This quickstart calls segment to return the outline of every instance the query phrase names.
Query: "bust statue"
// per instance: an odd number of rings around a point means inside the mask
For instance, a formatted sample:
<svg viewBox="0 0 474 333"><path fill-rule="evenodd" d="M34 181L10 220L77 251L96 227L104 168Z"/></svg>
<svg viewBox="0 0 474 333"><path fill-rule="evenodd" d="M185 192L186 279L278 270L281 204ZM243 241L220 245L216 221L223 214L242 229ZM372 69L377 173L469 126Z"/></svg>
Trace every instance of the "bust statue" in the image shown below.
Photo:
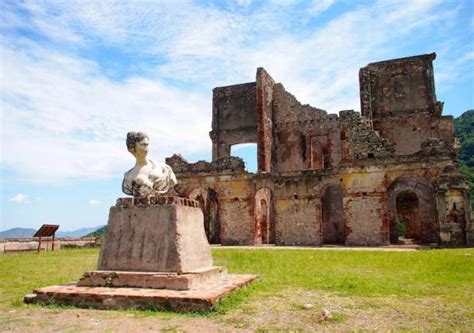
<svg viewBox="0 0 474 333"><path fill-rule="evenodd" d="M162 163L155 163L147 158L149 139L145 133L141 132L128 132L126 142L128 151L136 158L136 163L134 167L125 173L122 185L122 191L126 194L136 197L160 194L165 194L177 184L177 179L170 166Z"/></svg>

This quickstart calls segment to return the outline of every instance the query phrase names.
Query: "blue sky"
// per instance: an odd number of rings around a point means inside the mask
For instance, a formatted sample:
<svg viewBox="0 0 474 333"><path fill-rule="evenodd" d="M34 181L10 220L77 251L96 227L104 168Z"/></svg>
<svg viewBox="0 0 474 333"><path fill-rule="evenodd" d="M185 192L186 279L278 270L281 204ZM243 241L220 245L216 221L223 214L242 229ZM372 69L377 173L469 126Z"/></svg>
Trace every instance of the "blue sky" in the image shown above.
<svg viewBox="0 0 474 333"><path fill-rule="evenodd" d="M280 0L266 1L239 0L229 1L4 1L0 1L1 166L1 215L0 230L16 227L36 228L45 223L59 223L62 230L106 224L109 208L121 194L120 186L123 173L133 166L134 159L126 150L124 141L127 130L144 130L151 139L150 156L159 161L178 152L190 161L210 158L211 99L213 87L253 81L257 67L262 66L301 101L334 113L344 109L360 110L358 92L358 69L371 62L426 53L437 52L437 58L434 62L437 98L445 103L444 113L456 116L474 107L474 16L473 1L386 0L372 1L329 0L313 1ZM256 152L245 147L235 152L245 156Z"/></svg>

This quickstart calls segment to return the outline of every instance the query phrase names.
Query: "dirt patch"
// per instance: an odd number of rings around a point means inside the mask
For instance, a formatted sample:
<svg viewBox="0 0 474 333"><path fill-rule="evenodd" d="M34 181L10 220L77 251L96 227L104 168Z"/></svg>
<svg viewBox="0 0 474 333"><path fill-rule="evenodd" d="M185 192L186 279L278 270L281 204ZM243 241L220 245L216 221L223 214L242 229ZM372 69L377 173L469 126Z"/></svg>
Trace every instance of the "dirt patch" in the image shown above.
<svg viewBox="0 0 474 333"><path fill-rule="evenodd" d="M406 330L424 331L453 330L470 332L474 329L474 310L462 309L440 298L401 298L396 296L386 297L373 297L367 298L342 296L333 293L298 290L288 291L264 297L262 301L245 304L239 309L223 317L222 322L236 329L241 327L256 331L273 331L277 330L306 332L307 331L397 331ZM324 315L330 313L330 318Z"/></svg>
<svg viewBox="0 0 474 333"><path fill-rule="evenodd" d="M236 309L223 315L199 316L173 314L169 313L130 311L105 311L70 308L46 308L38 306L24 306L13 309L9 308L0 309L0 325L2 331L23 332L50 331L73 332L117 332L150 331L173 332L244 332L295 331L301 332L322 331L400 331L404 330L427 331L451 331L470 332L474 331L474 309L465 305L461 308L456 301L433 297L349 297L334 293L291 289L275 294L263 294L255 295Z"/></svg>

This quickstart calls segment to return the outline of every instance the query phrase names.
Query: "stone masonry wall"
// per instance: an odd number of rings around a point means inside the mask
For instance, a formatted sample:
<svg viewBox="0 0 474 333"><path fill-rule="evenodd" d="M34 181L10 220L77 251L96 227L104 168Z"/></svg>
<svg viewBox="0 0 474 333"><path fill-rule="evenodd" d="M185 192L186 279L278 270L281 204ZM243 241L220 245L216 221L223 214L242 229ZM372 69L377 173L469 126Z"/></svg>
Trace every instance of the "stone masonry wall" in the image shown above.
<svg viewBox="0 0 474 333"><path fill-rule="evenodd" d="M271 172L272 146L273 139L272 135L273 123L273 110L272 106L273 102L273 91L274 81L268 73L262 68L258 68L256 76L256 95L257 131L258 153L257 151L258 170L261 172Z"/></svg>
<svg viewBox="0 0 474 333"><path fill-rule="evenodd" d="M340 128L337 115L329 114L323 110L312 107L308 105L302 105L294 96L287 92L281 84L275 84L273 96L274 100L273 105L274 137L272 171L281 172L296 170L317 169L322 169L337 166L341 159L340 144Z"/></svg>
<svg viewBox="0 0 474 333"><path fill-rule="evenodd" d="M433 66L432 62L437 55L433 53L424 55L372 63L361 69L359 73L360 81L361 110L364 117L380 135L395 144L396 153L400 155L415 153L420 150L421 144L429 138L440 138L451 143L453 139L452 122L451 117L441 117L443 103L436 101L434 82Z"/></svg>
<svg viewBox="0 0 474 333"><path fill-rule="evenodd" d="M263 68L258 68L255 82L214 89L212 130L210 134L213 145L213 162L188 163L178 155L166 160L177 173L179 184L176 190L181 194L194 196L198 193L213 193L214 203L206 202L206 195L200 195L201 205L206 211L210 206L219 208L205 212L211 221L217 221L221 244L258 244L264 242L260 225L269 226L265 231L277 245L320 245L325 242L352 245L386 245L400 241L395 225L405 218L416 220L414 232L423 242L440 242L445 245L474 244L474 226L470 218L469 200L466 180L458 178L453 145L453 119L449 116L442 116L442 103L437 101L434 88L433 63L435 53L419 56L372 63L360 70L361 115L353 110L342 111L337 115L301 103L280 84L275 82ZM257 143L258 174L246 173L241 159L230 157L230 147L237 143ZM256 190L265 188L265 201L256 194Z"/></svg>
<svg viewBox="0 0 474 333"><path fill-rule="evenodd" d="M322 197L327 186L338 186L343 190L344 228L345 245L388 245L390 241L390 231L387 202L390 185L402 176L424 179L431 184L436 183L443 173L443 169L453 162L446 156L443 160L438 160L419 162L415 158L405 159L403 163L399 163L396 158L381 161L375 160L360 160L357 166L349 165L341 166L333 173L315 170L277 174L243 174L225 175L207 174L177 176L185 193L190 193L197 188L212 188L217 194L220 207L219 212L222 244L238 244L249 245L255 243L255 199L256 189L266 187L271 193L270 213L275 231L275 243L281 245L307 245L316 246L322 244ZM420 203L425 203L424 199L420 195Z"/></svg>
<svg viewBox="0 0 474 333"><path fill-rule="evenodd" d="M347 160L355 160L369 158L383 158L392 156L394 153L393 144L377 135L368 124L361 119L360 114L352 110L340 111L340 119L342 130L341 135L342 155L342 159Z"/></svg>
<svg viewBox="0 0 474 333"><path fill-rule="evenodd" d="M213 93L213 113L212 130L209 135L212 141L213 161L223 157L230 157L230 149L231 145L243 143L257 143L256 96L256 82L241 84L231 86L214 88Z"/></svg>

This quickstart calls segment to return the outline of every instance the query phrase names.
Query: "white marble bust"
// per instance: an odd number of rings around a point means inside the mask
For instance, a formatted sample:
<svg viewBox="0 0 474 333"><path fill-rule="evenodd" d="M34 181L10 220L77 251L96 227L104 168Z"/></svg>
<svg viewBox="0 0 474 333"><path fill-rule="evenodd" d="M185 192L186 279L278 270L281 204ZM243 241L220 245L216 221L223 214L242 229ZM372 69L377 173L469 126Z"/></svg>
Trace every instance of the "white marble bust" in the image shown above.
<svg viewBox="0 0 474 333"><path fill-rule="evenodd" d="M122 185L122 191L126 194L136 197L141 196L146 196L160 194L164 194L173 189L177 183L177 179L170 166L162 163L155 163L147 158L149 139L145 133L141 132L128 132L126 142L127 148L132 155L136 158L136 165L131 169L125 173Z"/></svg>

